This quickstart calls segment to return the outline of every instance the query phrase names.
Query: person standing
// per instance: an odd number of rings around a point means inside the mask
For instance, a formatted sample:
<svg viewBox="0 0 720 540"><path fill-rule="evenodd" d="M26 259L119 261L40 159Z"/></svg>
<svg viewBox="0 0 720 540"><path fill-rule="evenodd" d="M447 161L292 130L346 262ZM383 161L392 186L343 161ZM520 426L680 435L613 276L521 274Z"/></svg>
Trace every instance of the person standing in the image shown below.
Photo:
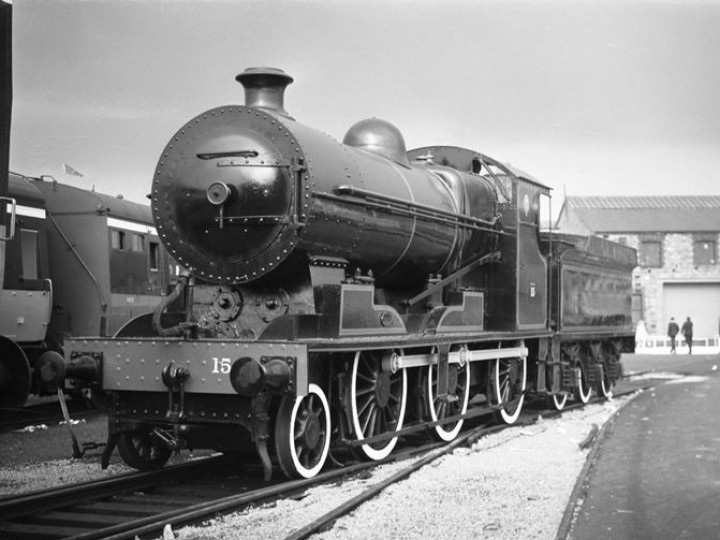
<svg viewBox="0 0 720 540"><path fill-rule="evenodd" d="M670 354L676 354L676 337L679 332L679 325L675 322L674 317L671 317L670 321L668 325L667 334L670 338L671 342L671 347Z"/></svg>
<svg viewBox="0 0 720 540"><path fill-rule="evenodd" d="M692 349L693 327L693 323L688 315L686 320L683 324L681 330L682 333L689 348L689 354L692 354Z"/></svg>

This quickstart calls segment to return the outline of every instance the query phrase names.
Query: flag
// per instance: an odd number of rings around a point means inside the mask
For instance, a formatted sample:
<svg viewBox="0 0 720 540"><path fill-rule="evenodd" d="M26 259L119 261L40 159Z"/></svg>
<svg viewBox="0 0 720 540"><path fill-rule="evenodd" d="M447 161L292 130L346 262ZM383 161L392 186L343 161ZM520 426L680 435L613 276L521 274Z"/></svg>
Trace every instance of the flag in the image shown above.
<svg viewBox="0 0 720 540"><path fill-rule="evenodd" d="M84 175L75 169L64 163L63 164L63 168L65 173L71 175L80 177L84 177Z"/></svg>

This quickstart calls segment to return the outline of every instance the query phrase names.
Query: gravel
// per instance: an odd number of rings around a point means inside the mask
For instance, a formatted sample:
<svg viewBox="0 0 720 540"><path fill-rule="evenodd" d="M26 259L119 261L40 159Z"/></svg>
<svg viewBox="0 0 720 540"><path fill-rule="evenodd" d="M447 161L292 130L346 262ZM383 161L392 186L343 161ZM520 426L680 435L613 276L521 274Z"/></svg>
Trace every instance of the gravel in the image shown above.
<svg viewBox="0 0 720 540"><path fill-rule="evenodd" d="M104 471L101 470L95 457L93 460L85 459L78 460L70 459L54 460L36 464L30 464L11 468L5 467L0 468L0 495L13 495L56 487L79 482L111 477L129 471L124 465L112 465Z"/></svg>
<svg viewBox="0 0 720 540"><path fill-rule="evenodd" d="M488 538L495 540L536 539L551 539L555 537L575 482L585 462L588 450L581 450L579 445L595 426L602 426L629 398L622 398L567 413L560 419L541 420L533 426L512 428L479 440L470 448L461 448L412 474L408 479L392 486L348 515L337 520L329 530L312 536L319 540L383 538L403 539L450 538L454 540ZM175 531L178 538L185 540L283 539L335 507L409 465L409 461L382 466L370 476L335 485L311 488L300 497L214 519L198 527L188 527Z"/></svg>
<svg viewBox="0 0 720 540"><path fill-rule="evenodd" d="M566 413L559 419L541 419L533 426L511 428L479 440L470 448L460 448L412 474L409 478L392 486L332 524L330 529L315 535L314 539L364 539L378 537L400 539L431 538L475 539L551 539L555 537L570 495L589 451L578 446L596 426L602 426L629 398L621 398ZM349 481L311 488L299 496L217 518L198 526L176 529L173 536L182 540L283 539L335 507L408 466L411 461L386 465ZM130 470L115 457L107 471L100 470L98 454L78 459L56 459L24 463L21 455L0 467L0 496L14 494L116 475ZM20 446L32 445L32 436L43 442L57 428L12 434ZM77 426L81 433L93 426ZM166 527L165 538L171 538L170 529ZM172 459L185 460L187 456Z"/></svg>

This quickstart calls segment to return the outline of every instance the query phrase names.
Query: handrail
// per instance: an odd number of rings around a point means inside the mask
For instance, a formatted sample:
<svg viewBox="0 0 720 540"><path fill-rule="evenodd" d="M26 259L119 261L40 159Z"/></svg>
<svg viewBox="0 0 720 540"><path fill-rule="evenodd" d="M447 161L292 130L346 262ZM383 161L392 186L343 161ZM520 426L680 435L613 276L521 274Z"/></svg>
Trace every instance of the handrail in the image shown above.
<svg viewBox="0 0 720 540"><path fill-rule="evenodd" d="M0 241L10 241L14 238L15 232L15 224L16 202L14 198L8 197L0 197L0 205L5 204L10 207L10 226L8 234L0 234ZM4 209L0 214L1 215L8 210ZM2 206L0 206L0 210L2 210Z"/></svg>

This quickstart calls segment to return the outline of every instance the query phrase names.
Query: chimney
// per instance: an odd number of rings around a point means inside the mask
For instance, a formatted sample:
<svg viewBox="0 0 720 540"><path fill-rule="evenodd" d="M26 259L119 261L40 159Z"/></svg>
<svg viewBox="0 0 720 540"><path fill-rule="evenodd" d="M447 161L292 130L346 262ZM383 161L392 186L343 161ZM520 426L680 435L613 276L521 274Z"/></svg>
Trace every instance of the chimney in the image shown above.
<svg viewBox="0 0 720 540"><path fill-rule="evenodd" d="M291 118L284 108L284 92L286 87L293 82L293 78L280 69L267 67L256 67L247 69L235 77L245 88L245 106L259 108Z"/></svg>

